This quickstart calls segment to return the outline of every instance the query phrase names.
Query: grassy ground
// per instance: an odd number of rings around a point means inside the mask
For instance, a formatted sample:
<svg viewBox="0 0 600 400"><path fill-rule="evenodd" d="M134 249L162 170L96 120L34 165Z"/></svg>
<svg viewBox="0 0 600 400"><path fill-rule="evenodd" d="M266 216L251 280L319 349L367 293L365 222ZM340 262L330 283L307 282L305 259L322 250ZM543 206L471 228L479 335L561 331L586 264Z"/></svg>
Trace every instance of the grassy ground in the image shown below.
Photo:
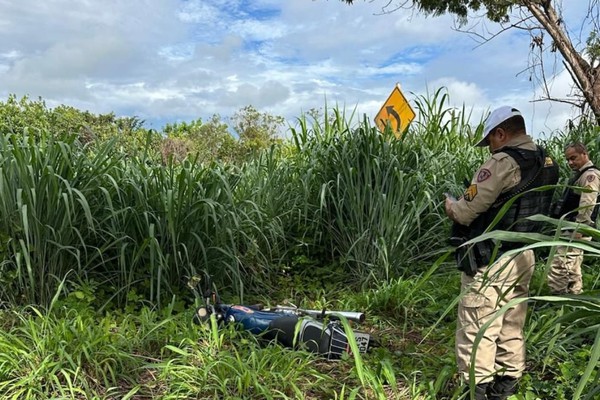
<svg viewBox="0 0 600 400"><path fill-rule="evenodd" d="M455 316L454 306L460 278L451 265L444 264L430 275L398 280L359 292L340 291L335 285L293 299L303 306L363 310L369 317L359 328L374 335L381 345L362 357L346 357L339 361L327 361L310 353L290 350L273 343L263 344L256 337L229 327L216 329L208 325L192 324L193 306L176 313L174 304L160 310L149 310L140 303L126 312L117 310L97 312L76 296L56 299L50 310L31 308L3 311L0 317L0 398L39 399L290 399L457 399L459 390L453 351ZM536 305L527 324L529 356L528 372L521 387L523 399L570 399L589 358L594 334L589 332L575 341L567 328L562 335L557 333L561 307ZM288 278L282 280L279 302L290 292L283 283ZM533 288L542 283L541 267L534 280ZM254 299L266 304L269 299L256 295Z"/></svg>

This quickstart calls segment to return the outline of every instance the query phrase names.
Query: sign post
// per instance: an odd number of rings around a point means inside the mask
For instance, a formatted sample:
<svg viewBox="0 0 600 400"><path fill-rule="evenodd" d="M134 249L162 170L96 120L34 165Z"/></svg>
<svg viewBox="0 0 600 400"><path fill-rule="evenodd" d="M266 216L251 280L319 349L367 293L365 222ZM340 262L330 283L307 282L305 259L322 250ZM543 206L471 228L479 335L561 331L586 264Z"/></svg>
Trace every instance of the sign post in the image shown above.
<svg viewBox="0 0 600 400"><path fill-rule="evenodd" d="M388 98L378 113L375 118L375 122L382 132L388 124L398 139L405 130L409 123L414 119L416 114L412 109L409 103L400 90L400 85L397 83Z"/></svg>

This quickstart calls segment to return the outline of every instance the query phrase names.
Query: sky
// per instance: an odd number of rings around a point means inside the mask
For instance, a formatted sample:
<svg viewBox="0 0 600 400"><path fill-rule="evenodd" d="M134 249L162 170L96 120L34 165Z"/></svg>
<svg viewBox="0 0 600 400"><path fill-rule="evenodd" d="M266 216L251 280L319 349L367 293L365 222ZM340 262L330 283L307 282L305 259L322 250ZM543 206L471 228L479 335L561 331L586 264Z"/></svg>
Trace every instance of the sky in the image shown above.
<svg viewBox="0 0 600 400"><path fill-rule="evenodd" d="M293 125L298 117L309 110L335 107L373 119L397 83L411 104L418 98L429 98L438 88L449 95L448 107L465 107L475 125L493 108L503 105L519 108L525 116L528 131L535 136L546 135L564 127L567 120L575 115L566 103L533 102L540 94L536 79L531 80L527 71L531 39L524 31L510 30L481 45L470 35L456 30L452 16L426 17L409 10L381 12L388 0L357 1L351 6L338 0L121 0L0 0L0 101L5 101L10 94L44 100L49 108L64 104L95 113L114 113L118 116L135 116L145 121L145 126L159 130L167 123L209 119L216 113L225 121L245 106L251 105L261 112L282 116ZM558 75L552 83L553 94L563 97L570 92L571 82L559 59L546 60ZM563 14L567 26L579 30L588 1L570 1ZM487 30L498 31L498 25L487 23ZM577 39L580 32L574 30L571 36Z"/></svg>

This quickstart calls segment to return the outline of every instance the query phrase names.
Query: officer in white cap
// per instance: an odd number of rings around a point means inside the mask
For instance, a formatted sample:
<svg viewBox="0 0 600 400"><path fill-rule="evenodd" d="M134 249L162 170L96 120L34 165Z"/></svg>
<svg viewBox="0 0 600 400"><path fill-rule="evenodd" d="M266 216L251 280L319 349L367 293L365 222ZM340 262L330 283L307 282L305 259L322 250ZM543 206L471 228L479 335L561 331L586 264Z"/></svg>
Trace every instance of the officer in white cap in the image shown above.
<svg viewBox="0 0 600 400"><path fill-rule="evenodd" d="M494 400L505 399L518 390L518 380L525 369L525 344L523 329L527 308L526 301L514 306L501 316L494 318L495 312L511 300L528 296L529 283L534 269L534 254L532 250L518 251L523 245L519 243L487 240L472 246L460 246L456 252L459 269L463 271L461 278L461 299L459 304L456 337L456 353L459 371L466 382L476 383L476 400ZM528 191L529 189L558 182L558 167L526 133L525 121L520 111L510 106L503 106L493 111L485 121L483 137L475 146L487 146L492 154L480 167L474 175L469 186L459 199L448 196L445 202L445 211L449 218L467 232L464 240L470 240L490 229L513 230L519 232L528 232L540 229L524 217L540 213L548 213L552 196L551 192ZM495 226L490 227L503 205L515 197L517 198ZM475 346L476 338L485 323L489 323L480 342Z"/></svg>

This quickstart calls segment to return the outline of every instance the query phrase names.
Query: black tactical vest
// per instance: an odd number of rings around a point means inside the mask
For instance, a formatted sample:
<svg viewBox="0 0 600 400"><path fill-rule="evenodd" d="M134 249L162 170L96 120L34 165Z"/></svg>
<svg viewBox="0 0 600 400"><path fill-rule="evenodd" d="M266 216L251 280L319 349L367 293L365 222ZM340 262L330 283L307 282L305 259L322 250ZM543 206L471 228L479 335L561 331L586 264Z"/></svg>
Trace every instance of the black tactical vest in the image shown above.
<svg viewBox="0 0 600 400"><path fill-rule="evenodd" d="M558 182L559 174L559 167L550 157L546 157L545 150L537 145L537 150L527 150L515 147L502 148L494 153L506 153L518 163L521 173L521 181L513 188L507 192L500 195L494 204L485 212L481 214L473 221L469 227L471 239L484 232L496 217L503 205L516 196L520 195L511 205L492 230L504 230L516 232L539 232L541 224L525 218L537 214L549 215L550 208L552 201L554 190L549 190L528 192L529 190L547 185L554 185ZM507 242L502 245L503 250L519 247L522 245Z"/></svg>
<svg viewBox="0 0 600 400"><path fill-rule="evenodd" d="M579 206L581 197L581 194L576 192L573 188L569 187L564 191L562 198L557 205L555 211L552 216L556 218L559 218L566 214L565 219L569 221L575 221L577 213L571 212L580 207ZM575 183L581 176L584 172L590 169L598 169L594 166L590 166L576 173L568 182L568 186L573 186ZM599 192L591 217L593 227L596 227L596 220L598 215L600 198L600 194Z"/></svg>
<svg viewBox="0 0 600 400"><path fill-rule="evenodd" d="M458 269L470 276L475 276L478 268L489 264L495 252L497 256L506 251L520 247L521 243L503 242L498 250L492 240L484 240L467 247L460 246L463 242L481 235L489 227L505 204L516 197L507 210L491 230L506 230L516 232L539 232L541 225L525 218L537 214L549 215L554 189L530 192L528 190L548 185L557 185L559 174L559 167L550 157L546 157L544 149L538 146L536 150L528 150L512 147L501 149L494 153L505 152L518 163L521 173L521 180L517 185L506 193L501 194L492 206L485 212L481 214L467 227L457 223L453 223L450 241L452 245L458 246L455 253Z"/></svg>

